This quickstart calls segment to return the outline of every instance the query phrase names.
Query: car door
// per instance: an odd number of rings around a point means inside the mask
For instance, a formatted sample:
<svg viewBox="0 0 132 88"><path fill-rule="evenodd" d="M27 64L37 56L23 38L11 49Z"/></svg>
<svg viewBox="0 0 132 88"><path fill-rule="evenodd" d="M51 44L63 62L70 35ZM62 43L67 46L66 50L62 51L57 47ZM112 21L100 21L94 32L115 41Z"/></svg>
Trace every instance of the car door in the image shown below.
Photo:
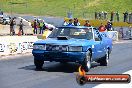
<svg viewBox="0 0 132 88"><path fill-rule="evenodd" d="M95 30L94 33L94 38L95 46L94 44L95 48L95 52L96 58L100 58L104 56L105 52L105 49L104 44L102 40L102 38L97 30Z"/></svg>

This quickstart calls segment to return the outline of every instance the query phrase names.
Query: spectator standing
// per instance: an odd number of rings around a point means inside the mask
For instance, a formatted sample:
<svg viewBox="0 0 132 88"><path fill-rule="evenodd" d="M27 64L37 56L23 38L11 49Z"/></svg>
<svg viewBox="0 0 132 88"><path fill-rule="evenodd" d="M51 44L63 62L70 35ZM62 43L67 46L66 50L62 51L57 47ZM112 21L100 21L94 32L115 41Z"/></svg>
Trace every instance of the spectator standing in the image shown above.
<svg viewBox="0 0 132 88"><path fill-rule="evenodd" d="M124 14L123 12L124 16L124 22L127 22L128 20L128 14L127 10Z"/></svg>
<svg viewBox="0 0 132 88"><path fill-rule="evenodd" d="M105 10L104 15L104 19L107 19L107 12Z"/></svg>
<svg viewBox="0 0 132 88"><path fill-rule="evenodd" d="M103 23L100 24L102 25L98 28L100 32L105 32L106 30L105 25L104 27Z"/></svg>
<svg viewBox="0 0 132 88"><path fill-rule="evenodd" d="M33 25L34 29L34 34L37 34L37 22L35 18Z"/></svg>
<svg viewBox="0 0 132 88"><path fill-rule="evenodd" d="M114 12L112 10L111 15L111 21L113 21L114 17Z"/></svg>
<svg viewBox="0 0 132 88"><path fill-rule="evenodd" d="M15 19L16 18L12 18L10 21L10 35L15 35L14 25L16 24Z"/></svg>
<svg viewBox="0 0 132 88"><path fill-rule="evenodd" d="M45 29L47 28L45 24L45 21L43 19L43 26L41 32L43 34Z"/></svg>
<svg viewBox="0 0 132 88"><path fill-rule="evenodd" d="M91 25L89 21L89 20L84 21L86 22L84 25L84 26L91 27Z"/></svg>
<svg viewBox="0 0 132 88"><path fill-rule="evenodd" d="M40 31L40 21L42 20L37 19L37 33L38 31L39 29Z"/></svg>
<svg viewBox="0 0 132 88"><path fill-rule="evenodd" d="M103 21L104 17L104 12L102 10L101 14L101 18Z"/></svg>
<svg viewBox="0 0 132 88"><path fill-rule="evenodd" d="M80 24L77 18L74 18L74 26L80 26Z"/></svg>
<svg viewBox="0 0 132 88"><path fill-rule="evenodd" d="M69 22L67 26L74 26L73 22L72 24L72 19L69 19Z"/></svg>
<svg viewBox="0 0 132 88"><path fill-rule="evenodd" d="M65 21L67 20L64 20L63 25L63 26L67 26L69 24Z"/></svg>
<svg viewBox="0 0 132 88"><path fill-rule="evenodd" d="M117 22L119 22L119 12L117 10L116 14L117 18Z"/></svg>
<svg viewBox="0 0 132 88"><path fill-rule="evenodd" d="M97 19L99 19L99 13L97 11Z"/></svg>
<svg viewBox="0 0 132 88"><path fill-rule="evenodd" d="M97 13L99 14L99 19L101 19L101 12Z"/></svg>
<svg viewBox="0 0 132 88"><path fill-rule="evenodd" d="M132 23L132 12L130 12L129 15L129 23Z"/></svg>
<svg viewBox="0 0 132 88"><path fill-rule="evenodd" d="M97 12L95 12L95 21L97 18Z"/></svg>
<svg viewBox="0 0 132 88"><path fill-rule="evenodd" d="M106 28L108 31L112 31L112 23L109 21L108 20L106 27Z"/></svg>
<svg viewBox="0 0 132 88"><path fill-rule="evenodd" d="M132 26L129 26L129 37L132 38Z"/></svg>
<svg viewBox="0 0 132 88"><path fill-rule="evenodd" d="M119 38L124 38L123 27L121 26L119 30Z"/></svg>
<svg viewBox="0 0 132 88"><path fill-rule="evenodd" d="M39 34L43 34L43 27L44 23L41 19L40 24L40 30Z"/></svg>
<svg viewBox="0 0 132 88"><path fill-rule="evenodd" d="M24 35L23 26L24 26L23 21L21 18L19 25L19 32L23 34L21 35Z"/></svg>
<svg viewBox="0 0 132 88"><path fill-rule="evenodd" d="M13 17L10 21L10 36L13 35Z"/></svg>

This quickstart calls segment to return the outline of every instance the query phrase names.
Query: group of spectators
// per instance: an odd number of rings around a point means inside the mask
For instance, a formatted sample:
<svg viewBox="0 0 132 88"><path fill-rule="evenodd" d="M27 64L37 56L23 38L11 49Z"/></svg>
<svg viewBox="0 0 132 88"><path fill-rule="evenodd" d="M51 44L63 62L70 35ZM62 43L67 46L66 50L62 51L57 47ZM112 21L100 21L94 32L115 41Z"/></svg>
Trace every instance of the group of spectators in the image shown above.
<svg viewBox="0 0 132 88"><path fill-rule="evenodd" d="M80 26L80 21L79 23L78 18L74 18L74 22L72 19L69 19L69 22L68 22L65 20L63 24L63 26ZM90 27L91 26L89 22L89 20L84 21L87 22L83 25L86 26Z"/></svg>
<svg viewBox="0 0 132 88"><path fill-rule="evenodd" d="M127 31L126 29L124 30L122 26L121 26L119 30L118 29L119 37L119 38L123 38L122 39L126 37L124 36L129 36L129 38L132 38L132 26L129 26ZM126 30L126 31L125 32L125 30Z"/></svg>
<svg viewBox="0 0 132 88"><path fill-rule="evenodd" d="M48 24L43 20L39 19L41 20L37 19L34 19L31 23L31 25L33 29L33 33L35 34L43 34L45 29L48 29L52 31L54 29L53 25ZM15 27L16 23L15 19L17 18L13 17L15 18L11 18L10 23L10 35L12 36L16 34L15 31ZM22 18L19 23L20 24L16 24L19 26L19 30L18 35L24 35L24 31L23 30L24 24ZM40 33L38 33L38 32L39 32Z"/></svg>
<svg viewBox="0 0 132 88"><path fill-rule="evenodd" d="M110 13L105 12L107 11L104 11L100 12L95 12L95 19L99 19L104 20L108 19L108 14L112 15L110 17L110 21L113 21L114 20L114 16L116 16L117 21L119 21L119 12L117 11L118 12L113 12L113 11Z"/></svg>
<svg viewBox="0 0 132 88"><path fill-rule="evenodd" d="M38 34L39 31L39 34L43 34L45 29L47 29L46 25L45 24L44 20L42 20L34 19L31 24L31 25L33 29L33 33L36 34ZM15 27L16 23L15 18L11 18L10 23L10 35L12 36L16 34L15 31ZM23 27L24 25L23 20L21 19L18 25L19 26L19 30L18 35L24 35ZM52 30L52 29L53 28L49 29Z"/></svg>
<svg viewBox="0 0 132 88"><path fill-rule="evenodd" d="M16 20L15 22L16 17L12 17L14 18L10 18L10 36L12 36L16 34L15 31ZM20 21L18 25L19 26L19 30L18 35L24 35L23 26L24 26L23 21L21 18Z"/></svg>
<svg viewBox="0 0 132 88"><path fill-rule="evenodd" d="M131 15L132 17L132 11L131 13L127 13L129 12L127 11L123 13L124 15L124 22L128 22L129 15Z"/></svg>
<svg viewBox="0 0 132 88"><path fill-rule="evenodd" d="M33 29L33 33L36 34L38 34L38 30L39 30L39 34L43 34L43 33L46 28L46 24L45 26L44 20L42 20L34 19L34 20L31 25Z"/></svg>
<svg viewBox="0 0 132 88"><path fill-rule="evenodd" d="M110 22L109 20L105 26L102 22L98 29L100 32L109 31L113 31L113 29L112 25L113 25L111 21ZM80 26L80 24L77 18L74 18L74 22L72 19L69 19L69 22L66 22L66 20L64 21L63 26ZM92 26L89 21L90 20L86 20L84 25L83 26L91 27Z"/></svg>
<svg viewBox="0 0 132 88"><path fill-rule="evenodd" d="M80 26L80 24L77 18L74 18L74 22L72 19L69 19L69 22L66 22L66 20L64 21L63 26Z"/></svg>
<svg viewBox="0 0 132 88"><path fill-rule="evenodd" d="M113 31L113 29L112 24L113 26L112 22L108 21L106 25L105 26L102 22L98 29L100 32L109 31Z"/></svg>
<svg viewBox="0 0 132 88"><path fill-rule="evenodd" d="M105 12L107 11L103 11L101 12L95 12L95 19L106 20L108 19L108 14L110 14L110 21L114 21L115 16L116 18L116 19L119 23L120 19L120 15L118 11L116 12L113 11L109 13ZM124 22L128 22L129 14L132 14L132 13L128 13L128 11L127 11L123 13L124 17L124 21L123 19Z"/></svg>
<svg viewBox="0 0 132 88"><path fill-rule="evenodd" d="M101 20L107 19L107 14L109 14L105 11L103 12L104 11L100 12L95 12L95 19L103 19Z"/></svg>

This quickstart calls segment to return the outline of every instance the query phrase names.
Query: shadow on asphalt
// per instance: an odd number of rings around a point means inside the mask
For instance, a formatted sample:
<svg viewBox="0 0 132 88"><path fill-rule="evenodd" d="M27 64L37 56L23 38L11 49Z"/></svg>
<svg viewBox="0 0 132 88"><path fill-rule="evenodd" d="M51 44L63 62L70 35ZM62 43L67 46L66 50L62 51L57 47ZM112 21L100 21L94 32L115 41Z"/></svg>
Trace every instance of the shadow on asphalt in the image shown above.
<svg viewBox="0 0 132 88"><path fill-rule="evenodd" d="M29 70L40 71L53 72L60 72L69 73L78 72L78 69L80 65L76 63L59 63L55 62L57 63L54 62L52 65L52 62L48 62L50 63L45 63L43 66L43 68L38 70L39 69L35 69L37 68L33 65L31 65L19 68L20 69ZM92 64L92 65L91 69L96 67L100 65L96 63Z"/></svg>

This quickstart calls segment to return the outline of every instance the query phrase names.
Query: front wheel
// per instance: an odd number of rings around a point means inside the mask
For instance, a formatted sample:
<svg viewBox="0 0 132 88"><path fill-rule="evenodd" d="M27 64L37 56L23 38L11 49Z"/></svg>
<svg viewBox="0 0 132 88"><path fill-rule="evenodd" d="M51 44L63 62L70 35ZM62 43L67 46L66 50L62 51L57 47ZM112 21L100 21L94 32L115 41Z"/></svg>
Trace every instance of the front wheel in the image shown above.
<svg viewBox="0 0 132 88"><path fill-rule="evenodd" d="M45 61L34 58L34 64L36 67L36 69L42 69L42 67L44 63L44 62Z"/></svg>
<svg viewBox="0 0 132 88"><path fill-rule="evenodd" d="M90 70L91 66L91 52L89 52L85 55L87 56L85 57L83 62L82 65L85 71L88 72Z"/></svg>
<svg viewBox="0 0 132 88"><path fill-rule="evenodd" d="M101 66L107 66L109 61L109 50L107 48L106 55L104 57L103 56L99 62Z"/></svg>

